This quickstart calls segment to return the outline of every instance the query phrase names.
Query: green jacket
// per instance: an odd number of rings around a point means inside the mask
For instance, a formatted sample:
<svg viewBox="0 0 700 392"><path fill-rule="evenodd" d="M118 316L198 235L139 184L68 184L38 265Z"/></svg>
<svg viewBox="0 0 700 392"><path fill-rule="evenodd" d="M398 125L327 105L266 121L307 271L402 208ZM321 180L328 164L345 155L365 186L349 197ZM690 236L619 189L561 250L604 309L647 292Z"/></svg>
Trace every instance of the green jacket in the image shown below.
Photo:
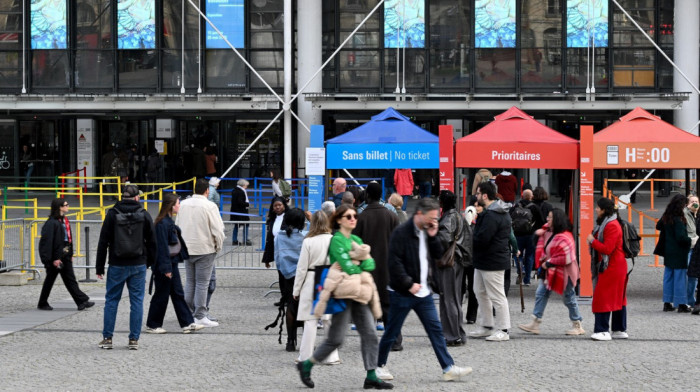
<svg viewBox="0 0 700 392"><path fill-rule="evenodd" d="M373 258L370 258L361 262L360 266L354 265L348 253L352 248L352 242L354 241L359 245L363 245L362 241L358 236L352 235L348 238L338 231L335 234L331 240L329 254L331 264L337 262L341 267L343 271L350 275L354 274L358 274L363 271L372 272L375 268L375 263Z"/></svg>

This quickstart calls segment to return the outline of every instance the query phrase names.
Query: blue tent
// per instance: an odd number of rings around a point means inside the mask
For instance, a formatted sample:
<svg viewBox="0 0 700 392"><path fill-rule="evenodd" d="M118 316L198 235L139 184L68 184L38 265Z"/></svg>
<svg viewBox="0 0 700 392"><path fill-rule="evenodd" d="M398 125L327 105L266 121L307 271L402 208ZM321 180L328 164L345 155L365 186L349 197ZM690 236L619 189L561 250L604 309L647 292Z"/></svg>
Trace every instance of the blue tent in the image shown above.
<svg viewBox="0 0 700 392"><path fill-rule="evenodd" d="M384 111L372 117L370 121L344 134L327 141L327 169L371 169L412 168L439 168L439 137L414 124L404 115L390 107Z"/></svg>

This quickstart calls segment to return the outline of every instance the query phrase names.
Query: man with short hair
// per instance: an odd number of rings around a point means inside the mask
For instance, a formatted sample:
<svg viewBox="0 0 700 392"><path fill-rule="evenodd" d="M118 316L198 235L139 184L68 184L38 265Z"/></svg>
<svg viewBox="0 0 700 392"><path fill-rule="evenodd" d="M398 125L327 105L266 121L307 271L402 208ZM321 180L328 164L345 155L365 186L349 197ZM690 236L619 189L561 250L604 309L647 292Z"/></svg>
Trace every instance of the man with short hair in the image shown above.
<svg viewBox="0 0 700 392"><path fill-rule="evenodd" d="M478 202L483 203L484 209L478 216L473 233L474 290L479 306L477 323L480 328L468 334L472 337L486 337L486 341L505 341L509 340L508 330L510 326L509 308L504 289L504 272L510 269L510 263L509 240L511 228L511 219L507 211L501 204L497 203L495 186L489 182L485 182L478 185L476 194ZM495 308L495 324L493 310Z"/></svg>
<svg viewBox="0 0 700 392"><path fill-rule="evenodd" d="M391 236L389 244L389 255L390 305L388 321L385 332L380 342L376 374L380 379L389 380L394 378L386 368L389 352L397 337L409 312L414 310L424 327L443 372L443 380L448 381L456 380L472 372L470 367L462 368L454 365L454 361L448 352L440 321L434 303L431 288L435 286L432 277L436 260L442 256L444 251L437 237L439 204L433 198L420 199L415 213L412 218L397 227Z"/></svg>
<svg viewBox="0 0 700 392"><path fill-rule="evenodd" d="M355 202L355 198L352 192L347 191L342 194L341 204L346 204L350 206L353 206Z"/></svg>
<svg viewBox="0 0 700 392"><path fill-rule="evenodd" d="M101 230L97 248L96 273L100 280L105 274L105 261L109 250L109 266L106 284L103 337L98 347L111 350L113 346L112 340L118 307L124 285L128 287L130 302L130 318L129 349L137 351L143 316L143 299L145 292L145 285L147 265L151 265L155 262L156 248L155 231L151 217L139 204L140 193L136 185L125 185L122 195L122 199L107 211ZM124 243L139 237L142 242L135 240L136 244ZM135 225L141 225L141 227L131 227Z"/></svg>
<svg viewBox="0 0 700 392"><path fill-rule="evenodd" d="M343 178L339 177L333 181L333 196L332 200L337 208L342 204L343 195L346 191L347 181Z"/></svg>
<svg viewBox="0 0 700 392"><path fill-rule="evenodd" d="M224 225L217 206L207 199L209 190L208 180L202 178L197 180L195 184L195 195L181 202L179 211L176 218L176 223L181 229L183 239L187 245L190 258L185 261L186 275L185 300L194 315L195 323L207 327L218 327L218 322L213 321L207 317L208 312L206 300L216 254L221 250L225 238Z"/></svg>
<svg viewBox="0 0 700 392"><path fill-rule="evenodd" d="M534 234L535 230L539 229L544 225L545 220L540 209L533 201L533 194L532 190L527 189L523 191L521 200L509 210L520 256L516 257L518 265L518 283L522 282L523 285L530 286L531 273L534 263L534 255L535 251Z"/></svg>
<svg viewBox="0 0 700 392"><path fill-rule="evenodd" d="M387 288L389 282L388 259L389 238L394 229L398 226L398 219L396 214L391 212L380 203L382 188L377 182L370 182L367 187L366 193L368 205L358 216L357 223L352 233L363 239L364 243L371 247L371 253L375 261L376 268L371 272L379 294L383 317L383 324L378 324L377 329L382 330L388 321L389 299ZM400 338L395 345L398 349L401 344Z"/></svg>

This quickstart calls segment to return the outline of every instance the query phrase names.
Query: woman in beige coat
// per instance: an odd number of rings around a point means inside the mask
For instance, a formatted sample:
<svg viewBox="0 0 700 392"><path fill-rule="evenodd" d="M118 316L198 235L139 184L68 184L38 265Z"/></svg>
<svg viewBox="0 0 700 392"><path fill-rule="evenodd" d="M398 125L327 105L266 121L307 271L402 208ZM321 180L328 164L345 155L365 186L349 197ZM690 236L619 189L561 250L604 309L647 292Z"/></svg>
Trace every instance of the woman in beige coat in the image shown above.
<svg viewBox="0 0 700 392"><path fill-rule="evenodd" d="M303 241L296 272L293 290L293 297L299 301L297 320L304 321L303 334L299 348L300 352L296 361L300 362L310 358L313 352L317 329L317 319L313 314L313 301L315 292L314 287L315 274L314 270L316 266L328 265L328 250L332 236L328 216L320 210L314 213L311 220L310 230ZM323 362L329 364L340 363L337 349ZM331 319L325 314L324 322L327 328Z"/></svg>

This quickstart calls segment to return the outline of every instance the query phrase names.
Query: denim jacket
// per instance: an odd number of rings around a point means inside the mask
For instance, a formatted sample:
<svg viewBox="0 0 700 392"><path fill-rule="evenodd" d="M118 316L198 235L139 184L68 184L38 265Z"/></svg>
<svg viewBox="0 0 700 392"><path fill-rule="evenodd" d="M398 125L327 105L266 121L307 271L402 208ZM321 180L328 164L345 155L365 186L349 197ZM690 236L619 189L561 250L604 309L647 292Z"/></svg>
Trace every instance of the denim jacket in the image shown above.
<svg viewBox="0 0 700 392"><path fill-rule="evenodd" d="M274 259L278 269L283 276L287 279L293 278L296 274L296 269L300 254L302 245L305 235L297 229L293 229L291 236L287 236L287 232L281 231L279 232L274 241Z"/></svg>

